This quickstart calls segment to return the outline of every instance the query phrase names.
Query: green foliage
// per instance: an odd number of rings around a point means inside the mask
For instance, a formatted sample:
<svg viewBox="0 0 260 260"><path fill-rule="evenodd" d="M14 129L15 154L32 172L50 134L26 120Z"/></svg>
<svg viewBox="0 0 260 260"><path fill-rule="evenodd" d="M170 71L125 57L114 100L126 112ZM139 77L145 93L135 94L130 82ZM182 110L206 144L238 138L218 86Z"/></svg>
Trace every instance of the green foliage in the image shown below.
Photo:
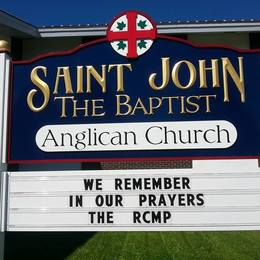
<svg viewBox="0 0 260 260"><path fill-rule="evenodd" d="M122 41L121 41L116 45L118 46L118 50L122 49L123 51L126 47L126 44Z"/></svg>
<svg viewBox="0 0 260 260"><path fill-rule="evenodd" d="M145 29L146 26L147 28L146 20L140 20L137 25L138 25L138 27L142 28L140 29Z"/></svg>
<svg viewBox="0 0 260 260"><path fill-rule="evenodd" d="M140 49L144 48L148 48L146 46L147 42L143 40L141 40L138 44L138 46Z"/></svg>
<svg viewBox="0 0 260 260"><path fill-rule="evenodd" d="M117 22L117 27L120 31L124 29L126 26L126 25L123 21L121 22Z"/></svg>

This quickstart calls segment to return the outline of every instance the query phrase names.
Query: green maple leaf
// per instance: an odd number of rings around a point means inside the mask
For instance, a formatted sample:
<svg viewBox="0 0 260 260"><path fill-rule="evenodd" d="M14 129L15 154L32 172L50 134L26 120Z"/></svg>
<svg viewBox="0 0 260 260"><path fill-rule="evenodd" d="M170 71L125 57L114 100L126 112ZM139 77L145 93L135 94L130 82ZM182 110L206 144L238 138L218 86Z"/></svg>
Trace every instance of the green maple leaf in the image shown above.
<svg viewBox="0 0 260 260"><path fill-rule="evenodd" d="M138 46L140 49L144 48L148 48L146 46L147 42L143 40L141 40L138 44Z"/></svg>
<svg viewBox="0 0 260 260"><path fill-rule="evenodd" d="M146 20L140 20L137 25L139 26L137 27L141 27L139 28L143 29L146 27L147 27Z"/></svg>
<svg viewBox="0 0 260 260"><path fill-rule="evenodd" d="M123 51L126 47L126 45L123 41L119 41L118 45L117 43L118 49L118 50L122 49Z"/></svg>
<svg viewBox="0 0 260 260"><path fill-rule="evenodd" d="M118 28L121 32L126 26L126 25L123 21L121 22L117 22L117 30Z"/></svg>

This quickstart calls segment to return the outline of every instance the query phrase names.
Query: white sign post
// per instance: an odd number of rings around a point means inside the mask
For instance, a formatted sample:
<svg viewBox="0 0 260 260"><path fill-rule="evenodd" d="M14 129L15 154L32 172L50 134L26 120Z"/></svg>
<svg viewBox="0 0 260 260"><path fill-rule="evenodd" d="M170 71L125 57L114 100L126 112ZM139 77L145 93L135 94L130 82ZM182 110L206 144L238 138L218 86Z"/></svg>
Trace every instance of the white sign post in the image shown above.
<svg viewBox="0 0 260 260"><path fill-rule="evenodd" d="M7 186L6 185L6 172L7 168L6 159L7 135L7 121L8 99L9 78L10 66L10 57L6 52L1 53L1 49L2 45L7 46L5 41L0 41L0 259L4 259L4 235L6 220L6 191ZM4 51L8 51L5 48Z"/></svg>
<svg viewBox="0 0 260 260"><path fill-rule="evenodd" d="M235 160L231 161L207 161L195 162L193 169L172 169L97 171L29 172L9 172L8 216L7 225L7 231L168 231L223 230L260 230L260 171L257 164L257 160Z"/></svg>

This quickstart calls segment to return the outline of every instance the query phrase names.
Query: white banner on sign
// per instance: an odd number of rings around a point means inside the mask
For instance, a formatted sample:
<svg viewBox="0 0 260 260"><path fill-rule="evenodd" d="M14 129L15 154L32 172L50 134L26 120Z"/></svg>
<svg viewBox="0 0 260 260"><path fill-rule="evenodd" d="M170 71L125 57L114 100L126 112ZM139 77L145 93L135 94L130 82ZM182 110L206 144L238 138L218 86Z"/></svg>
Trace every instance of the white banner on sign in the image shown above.
<svg viewBox="0 0 260 260"><path fill-rule="evenodd" d="M164 122L127 123L91 124L63 125L46 125L39 129L35 138L38 148L45 152L64 152L97 151L142 150L184 149L221 149L230 147L236 142L237 136L237 131L233 123L223 120L207 121Z"/></svg>
<svg viewBox="0 0 260 260"><path fill-rule="evenodd" d="M208 166L208 171L195 169L168 169L99 171L51 172L15 172L9 173L9 192L7 231L119 231L126 230L233 230L260 230L260 172L258 167L251 167L248 171L238 172L237 168L227 170L223 167L221 173Z"/></svg>

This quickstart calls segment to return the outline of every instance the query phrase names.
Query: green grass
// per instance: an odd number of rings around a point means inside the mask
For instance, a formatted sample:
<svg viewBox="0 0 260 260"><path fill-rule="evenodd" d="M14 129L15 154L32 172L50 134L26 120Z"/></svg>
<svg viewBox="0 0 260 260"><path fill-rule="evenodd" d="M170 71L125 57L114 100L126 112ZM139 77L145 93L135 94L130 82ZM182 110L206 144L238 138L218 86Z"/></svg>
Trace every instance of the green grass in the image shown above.
<svg viewBox="0 0 260 260"><path fill-rule="evenodd" d="M141 260L145 259L149 260L156 259L164 260L171 259L190 259L194 260L198 259L241 260L260 259L260 232L255 232L250 232L107 232L97 233L67 257L66 260L82 260L87 259L100 260L104 259L109 260Z"/></svg>
<svg viewBox="0 0 260 260"><path fill-rule="evenodd" d="M254 231L246 232L95 232L11 232L6 232L5 251L5 260L64 260L62 259L71 260L136 260L151 260L155 259L164 260L172 259L179 260L202 260L206 259L215 260L260 260L260 232Z"/></svg>

